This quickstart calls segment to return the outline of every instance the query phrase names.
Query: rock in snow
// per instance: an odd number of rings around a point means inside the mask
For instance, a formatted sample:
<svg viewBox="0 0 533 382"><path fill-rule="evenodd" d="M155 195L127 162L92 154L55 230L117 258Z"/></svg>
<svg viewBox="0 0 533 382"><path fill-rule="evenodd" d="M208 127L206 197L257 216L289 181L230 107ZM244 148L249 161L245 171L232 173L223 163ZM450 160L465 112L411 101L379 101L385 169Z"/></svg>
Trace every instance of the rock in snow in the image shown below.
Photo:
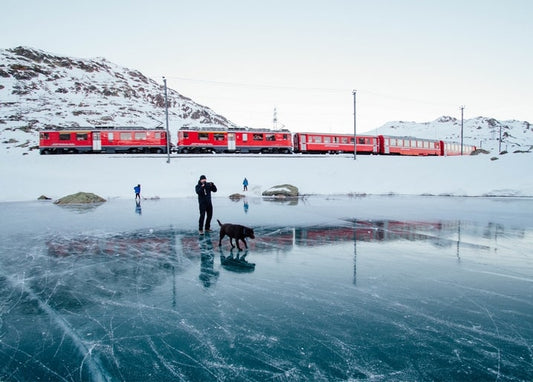
<svg viewBox="0 0 533 382"><path fill-rule="evenodd" d="M69 195L59 199L54 202L54 204L93 204L106 202L105 199L93 193L83 192L77 192L79 193Z"/></svg>

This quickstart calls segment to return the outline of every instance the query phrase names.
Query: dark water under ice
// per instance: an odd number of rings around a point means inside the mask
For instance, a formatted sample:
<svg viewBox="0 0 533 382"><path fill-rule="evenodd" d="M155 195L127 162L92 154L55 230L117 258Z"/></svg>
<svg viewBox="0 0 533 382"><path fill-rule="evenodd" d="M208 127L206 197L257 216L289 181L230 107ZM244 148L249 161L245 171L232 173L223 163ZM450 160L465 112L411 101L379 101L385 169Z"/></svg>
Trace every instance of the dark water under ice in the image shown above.
<svg viewBox="0 0 533 382"><path fill-rule="evenodd" d="M137 207L133 201L113 200L94 208L63 208L46 202L0 203L0 381L149 381L336 381L475 380L514 381L533 380L533 200L417 197L311 197L297 201L273 202L252 198L236 202L215 198L215 219L254 226L257 238L249 241L248 251L231 251L226 237L218 248L218 223L212 234L200 238L196 231L196 201L192 199L147 200ZM233 256L233 265L222 265L220 261Z"/></svg>

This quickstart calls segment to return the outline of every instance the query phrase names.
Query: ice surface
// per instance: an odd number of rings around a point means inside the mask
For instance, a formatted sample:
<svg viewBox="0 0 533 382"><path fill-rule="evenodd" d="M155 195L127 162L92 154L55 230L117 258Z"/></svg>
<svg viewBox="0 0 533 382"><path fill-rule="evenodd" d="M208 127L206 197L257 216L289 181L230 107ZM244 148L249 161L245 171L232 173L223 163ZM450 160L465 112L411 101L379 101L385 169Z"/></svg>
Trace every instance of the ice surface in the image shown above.
<svg viewBox="0 0 533 382"><path fill-rule="evenodd" d="M143 201L140 210L133 201L115 200L91 209L64 208L45 202L0 204L3 219L0 225L0 380L154 380L276 380L287 381L310 380L531 380L533 376L533 257L533 201L521 199L391 197L339 198L308 198L290 202L268 202L257 198L244 201L215 200L215 219L255 227L256 240L248 239L249 251L231 251L227 239L219 249L217 232L202 237L196 233L197 213L193 198ZM221 257L244 256L255 268L221 266Z"/></svg>

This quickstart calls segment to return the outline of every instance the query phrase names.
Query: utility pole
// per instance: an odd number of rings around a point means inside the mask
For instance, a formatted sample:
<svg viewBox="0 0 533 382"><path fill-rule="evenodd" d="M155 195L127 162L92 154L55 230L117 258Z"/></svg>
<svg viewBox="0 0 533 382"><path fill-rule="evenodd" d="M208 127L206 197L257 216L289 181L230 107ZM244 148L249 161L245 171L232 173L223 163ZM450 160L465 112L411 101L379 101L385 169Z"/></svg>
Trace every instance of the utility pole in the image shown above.
<svg viewBox="0 0 533 382"><path fill-rule="evenodd" d="M165 105L166 128L167 142L167 163L170 163L170 141L171 139L169 131L168 112L167 88L166 78L163 76L164 87Z"/></svg>
<svg viewBox="0 0 533 382"><path fill-rule="evenodd" d="M354 160L356 160L357 153L356 144L356 104L356 90L355 90L352 91L354 104L354 144Z"/></svg>
<svg viewBox="0 0 533 382"><path fill-rule="evenodd" d="M502 134L502 128L500 123L499 132L499 148L498 153L501 153L502 149L501 151Z"/></svg>
<svg viewBox="0 0 533 382"><path fill-rule="evenodd" d="M461 107L461 143L460 141L461 147L461 157L463 154L463 112L465 107L463 104Z"/></svg>

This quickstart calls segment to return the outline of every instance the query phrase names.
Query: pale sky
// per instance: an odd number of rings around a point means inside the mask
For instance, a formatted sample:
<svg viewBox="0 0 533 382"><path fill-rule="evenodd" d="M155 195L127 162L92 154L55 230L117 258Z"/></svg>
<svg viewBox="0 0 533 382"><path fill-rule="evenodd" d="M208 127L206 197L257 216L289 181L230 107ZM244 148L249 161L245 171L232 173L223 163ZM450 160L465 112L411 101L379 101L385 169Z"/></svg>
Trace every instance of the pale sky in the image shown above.
<svg viewBox="0 0 533 382"><path fill-rule="evenodd" d="M278 122L293 131L318 131L353 132L353 89L357 90L357 131L367 131L392 120L426 122L447 114L460 118L460 106L465 105L465 119L479 116L533 121L533 1L527 0L395 0L283 0L210 0L196 1L164 0L138 1L106 0L77 1L41 0L3 0L0 28L0 48L11 48L21 45L42 49L56 54L84 58L104 57L116 64L139 70L159 82L166 76L170 87L225 116L237 124L253 127L272 127L273 109L277 108Z"/></svg>

